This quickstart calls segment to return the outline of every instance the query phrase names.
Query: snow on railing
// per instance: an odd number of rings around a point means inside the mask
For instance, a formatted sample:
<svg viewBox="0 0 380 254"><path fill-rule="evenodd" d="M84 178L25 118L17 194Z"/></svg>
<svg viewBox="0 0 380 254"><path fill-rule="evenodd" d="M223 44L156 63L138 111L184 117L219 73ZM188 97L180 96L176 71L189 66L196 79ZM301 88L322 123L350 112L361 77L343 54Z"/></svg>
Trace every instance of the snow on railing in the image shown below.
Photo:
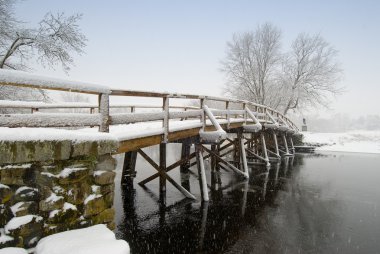
<svg viewBox="0 0 380 254"><path fill-rule="evenodd" d="M0 100L0 108L18 108L29 109L33 112L40 112L36 114L0 114L0 126L7 127L68 127L99 126L99 131L108 133L110 125L155 121L162 121L162 126L164 130L163 143L168 140L170 119L179 119L184 120L197 118L201 121L204 131L206 124L205 114L215 127L216 131L221 131L218 127L220 119L226 119L228 128L234 119L240 119L247 126L247 118L255 124L279 121L291 130L298 131L296 125L288 118L279 112L266 106L247 101L220 97L194 95L190 94L176 94L140 91L111 89L108 87L78 82L49 78L22 72L5 70L0 70L0 86L12 86L83 93L94 94L98 96L98 103L46 103L40 102ZM148 97L161 98L162 102L161 106L157 105L119 104L109 104L110 96L139 97ZM39 109L90 109L90 113L42 113ZM199 106L175 106L168 103L174 99L199 100ZM225 102L225 109L209 109L206 105L206 101ZM130 109L129 113L110 113L111 108ZM137 108L146 109L156 109L151 112L136 112ZM231 104L236 104L239 109L231 109Z"/></svg>

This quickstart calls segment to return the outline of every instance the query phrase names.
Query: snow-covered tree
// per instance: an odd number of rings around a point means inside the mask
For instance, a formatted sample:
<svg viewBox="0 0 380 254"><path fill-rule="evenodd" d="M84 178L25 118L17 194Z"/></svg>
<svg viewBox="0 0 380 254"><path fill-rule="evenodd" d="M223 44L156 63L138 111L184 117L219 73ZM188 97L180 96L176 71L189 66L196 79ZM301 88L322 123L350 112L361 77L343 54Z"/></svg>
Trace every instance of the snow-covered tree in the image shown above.
<svg viewBox="0 0 380 254"><path fill-rule="evenodd" d="M340 88L336 86L341 71L336 60L337 55L337 51L332 47L319 35L312 36L304 33L300 33L291 46L291 50L283 62L283 84L286 88L286 96L284 100L283 111L285 114L291 109L296 109L301 107L319 105L326 105L328 101L326 100L329 95L334 95L340 92Z"/></svg>
<svg viewBox="0 0 380 254"><path fill-rule="evenodd" d="M44 67L53 67L60 66L67 72L73 64L73 53L81 54L86 44L86 38L80 30L78 23L82 16L78 14L66 16L64 13L53 14L49 12L45 16L39 23L37 27L26 27L27 24L17 19L13 11L16 0L0 0L0 69L31 70L32 59ZM19 90L8 87L0 87L0 99L16 99L21 97L18 93Z"/></svg>
<svg viewBox="0 0 380 254"><path fill-rule="evenodd" d="M289 52L285 53L281 52L281 31L270 23L259 26L254 32L248 32L233 35L232 41L227 43L226 57L222 63L222 71L226 74L227 80L225 88L227 94L237 98L249 100L258 103L267 105L286 114L291 109L295 110L305 107L318 105L327 105L327 96L337 94L340 90L336 85L341 73L337 61L337 51L319 35L312 36L302 33L294 41Z"/></svg>
<svg viewBox="0 0 380 254"><path fill-rule="evenodd" d="M228 83L225 88L228 94L241 99L246 99L258 103L276 107L276 101L273 92L276 92L275 88L277 81L277 75L281 62L280 42L281 38L281 31L269 23L259 26L255 32L247 32L240 34L234 34L232 41L227 43L227 55L224 61L222 61L222 71L226 73Z"/></svg>

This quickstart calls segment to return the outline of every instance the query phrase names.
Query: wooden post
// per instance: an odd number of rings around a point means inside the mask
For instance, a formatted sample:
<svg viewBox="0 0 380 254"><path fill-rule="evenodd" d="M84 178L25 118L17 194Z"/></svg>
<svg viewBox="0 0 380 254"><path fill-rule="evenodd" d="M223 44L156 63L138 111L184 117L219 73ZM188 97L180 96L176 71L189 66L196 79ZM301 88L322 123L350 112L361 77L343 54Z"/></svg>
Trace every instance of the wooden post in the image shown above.
<svg viewBox="0 0 380 254"><path fill-rule="evenodd" d="M261 146L264 157L266 162L266 166L270 166L269 160L266 148L266 144L264 134L262 131L260 135L261 139Z"/></svg>
<svg viewBox="0 0 380 254"><path fill-rule="evenodd" d="M133 179L136 175L136 171L135 169L137 156L137 152L135 151L131 151L133 152L126 152L125 154L123 168L121 182L123 183L127 183L129 179Z"/></svg>
<svg viewBox="0 0 380 254"><path fill-rule="evenodd" d="M236 167L240 168L240 146L239 139L238 137L234 139L234 164Z"/></svg>
<svg viewBox="0 0 380 254"><path fill-rule="evenodd" d="M243 103L243 108L244 112L243 116L244 118L244 122L246 125L247 119L246 104L247 103Z"/></svg>
<svg viewBox="0 0 380 254"><path fill-rule="evenodd" d="M166 170L166 143L161 143L159 146L159 152L160 156L159 167L160 171L159 184L160 200L162 203L166 203L166 176L165 178Z"/></svg>
<svg viewBox="0 0 380 254"><path fill-rule="evenodd" d="M293 143L292 136L290 136L290 142L291 146L292 154L295 154L295 149Z"/></svg>
<svg viewBox="0 0 380 254"><path fill-rule="evenodd" d="M209 201L208 191L207 186L207 182L205 172L204 162L203 155L202 151L203 149L201 144L196 144L196 152L197 164L199 179L200 189L201 191L202 201L206 201L205 202Z"/></svg>
<svg viewBox="0 0 380 254"><path fill-rule="evenodd" d="M206 126L206 118L205 113L203 108L204 104L204 99L202 99L204 98L200 99L200 108L202 111L201 118L200 116L200 121L202 124L201 130L204 131Z"/></svg>
<svg viewBox="0 0 380 254"><path fill-rule="evenodd" d="M109 132L109 95L107 94L99 94L98 101L99 99L99 104L100 122L99 131L102 132Z"/></svg>
<svg viewBox="0 0 380 254"><path fill-rule="evenodd" d="M169 124L169 97L165 96L163 99L163 109L164 113L163 126L164 129L163 142L166 143L168 142Z"/></svg>
<svg viewBox="0 0 380 254"><path fill-rule="evenodd" d="M274 130L273 132L273 138L275 146L275 152L278 157L280 156L278 146L277 136Z"/></svg>
<svg viewBox="0 0 380 254"><path fill-rule="evenodd" d="M227 129L231 128L230 127L230 120L229 105L229 101L226 101L226 108L227 112L226 116L227 122Z"/></svg>
<svg viewBox="0 0 380 254"><path fill-rule="evenodd" d="M247 179L248 178L249 178L248 166L247 162L247 158L245 148L245 141L243 136L241 134L240 141L240 147L241 163L243 167L243 171L245 174Z"/></svg>
<svg viewBox="0 0 380 254"><path fill-rule="evenodd" d="M181 159L189 158L190 155L191 143L188 139L186 139L182 142L181 155ZM190 167L190 160L188 159L180 165L180 171L183 173L188 173L188 171Z"/></svg>
<svg viewBox="0 0 380 254"><path fill-rule="evenodd" d="M282 134L284 146L285 146L285 150L286 154L284 155L290 155L289 152L289 151L286 138L285 134Z"/></svg>
<svg viewBox="0 0 380 254"><path fill-rule="evenodd" d="M216 170L217 160L215 156L216 155L211 154L211 171L214 172ZM211 149L215 154L217 151L217 145L213 144L211 145Z"/></svg>

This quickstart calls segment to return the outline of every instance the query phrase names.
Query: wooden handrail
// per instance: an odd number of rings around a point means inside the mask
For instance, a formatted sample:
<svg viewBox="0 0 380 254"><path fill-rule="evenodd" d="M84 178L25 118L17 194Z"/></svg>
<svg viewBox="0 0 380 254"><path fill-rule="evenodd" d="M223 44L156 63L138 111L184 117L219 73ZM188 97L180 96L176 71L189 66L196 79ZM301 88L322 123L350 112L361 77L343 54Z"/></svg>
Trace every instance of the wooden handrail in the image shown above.
<svg viewBox="0 0 380 254"><path fill-rule="evenodd" d="M242 116L243 119L247 119L246 108L253 112L256 112L258 119L269 121L276 121L271 117L276 117L283 123L298 132L297 126L290 119L279 112L266 106L248 101L229 98L189 94L167 93L127 90L113 89L103 86L57 79L47 78L21 72L17 72L0 70L0 85L35 88L39 89L54 90L83 93L98 95L98 103L58 103L24 102L0 101L0 108L29 108L33 112L39 111L39 109L60 109L75 108L90 109L93 114L95 113L95 108L98 108L99 125L99 131L104 132L108 132L110 125L134 122L140 122L132 119L131 115L136 114L134 119L139 119L138 114L140 113L135 113L136 108L148 108L157 109L161 108L164 115L162 119L165 131L163 137L163 142L167 141L169 126L169 119L178 118L199 117L205 127L204 106L210 101L225 102L226 109L209 109L212 113L219 117L226 117L229 126L232 117ZM162 98L163 102L161 106L155 105L109 104L109 96L153 97ZM192 106L170 106L168 101L172 99L184 99L199 100L201 108ZM110 108L131 108L131 113L115 115L110 114ZM23 116L18 114L11 117L13 119L17 119L17 126L22 126L22 120ZM231 103L239 104L240 110L234 110L230 109ZM169 109L182 109L185 111L174 113ZM147 121L153 121L148 118L141 117L141 122ZM98 122L98 120L91 120L91 126ZM46 119L42 115L38 118ZM152 115L152 119L159 119ZM11 118L6 121L10 124ZM0 116L0 121L5 118ZM83 121L79 121L82 127ZM1 126L6 126L6 124L1 124ZM57 124L57 127L62 125ZM76 126L74 124L69 126Z"/></svg>

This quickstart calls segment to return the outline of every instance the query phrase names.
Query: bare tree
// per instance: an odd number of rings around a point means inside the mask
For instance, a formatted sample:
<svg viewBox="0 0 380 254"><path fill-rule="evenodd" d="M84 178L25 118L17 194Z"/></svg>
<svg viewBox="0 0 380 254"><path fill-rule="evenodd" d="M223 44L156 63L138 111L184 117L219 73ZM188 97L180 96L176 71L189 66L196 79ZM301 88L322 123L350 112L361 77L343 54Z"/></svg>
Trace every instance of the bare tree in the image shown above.
<svg viewBox="0 0 380 254"><path fill-rule="evenodd" d="M281 56L280 51L280 45L281 33L279 29L268 23L259 26L255 32L247 32L240 34L234 34L232 41L227 43L227 54L226 58L222 63L222 70L226 73L228 81L225 87L226 92L231 95L237 97L257 102L263 104L273 104L270 98L276 81L276 71L280 65Z"/></svg>
<svg viewBox="0 0 380 254"><path fill-rule="evenodd" d="M256 31L234 35L232 41L227 43L227 54L222 64L222 71L226 74L227 80L225 87L226 93L235 97L266 105L282 111L286 114L291 109L298 109L302 106L312 106L326 103L326 98L331 94L335 94L340 91L336 86L336 82L339 78L340 70L336 61L337 51L333 48L319 35L313 36L305 34L300 34L293 43L289 53L282 53L280 49L281 41L281 34L279 29L267 23L258 27Z"/></svg>
<svg viewBox="0 0 380 254"><path fill-rule="evenodd" d="M16 0L0 0L0 69L30 70L30 60L35 60L44 67L48 66L53 68L59 64L67 73L73 64L73 58L72 53L82 54L85 46L86 38L79 29L78 23L82 16L78 14L66 16L62 13L55 14L47 13L43 19L39 23L37 28L24 28L25 23L16 19L13 10ZM20 98L17 91L10 88L0 87L0 99L9 99Z"/></svg>
<svg viewBox="0 0 380 254"><path fill-rule="evenodd" d="M323 105L327 105L329 95L335 95L342 90L336 85L340 75L341 71L337 62L337 51L332 47L319 35L312 36L301 32L292 44L291 50L283 64L283 85L286 86L285 103L282 110L285 114L291 109L295 109L306 106Z"/></svg>

